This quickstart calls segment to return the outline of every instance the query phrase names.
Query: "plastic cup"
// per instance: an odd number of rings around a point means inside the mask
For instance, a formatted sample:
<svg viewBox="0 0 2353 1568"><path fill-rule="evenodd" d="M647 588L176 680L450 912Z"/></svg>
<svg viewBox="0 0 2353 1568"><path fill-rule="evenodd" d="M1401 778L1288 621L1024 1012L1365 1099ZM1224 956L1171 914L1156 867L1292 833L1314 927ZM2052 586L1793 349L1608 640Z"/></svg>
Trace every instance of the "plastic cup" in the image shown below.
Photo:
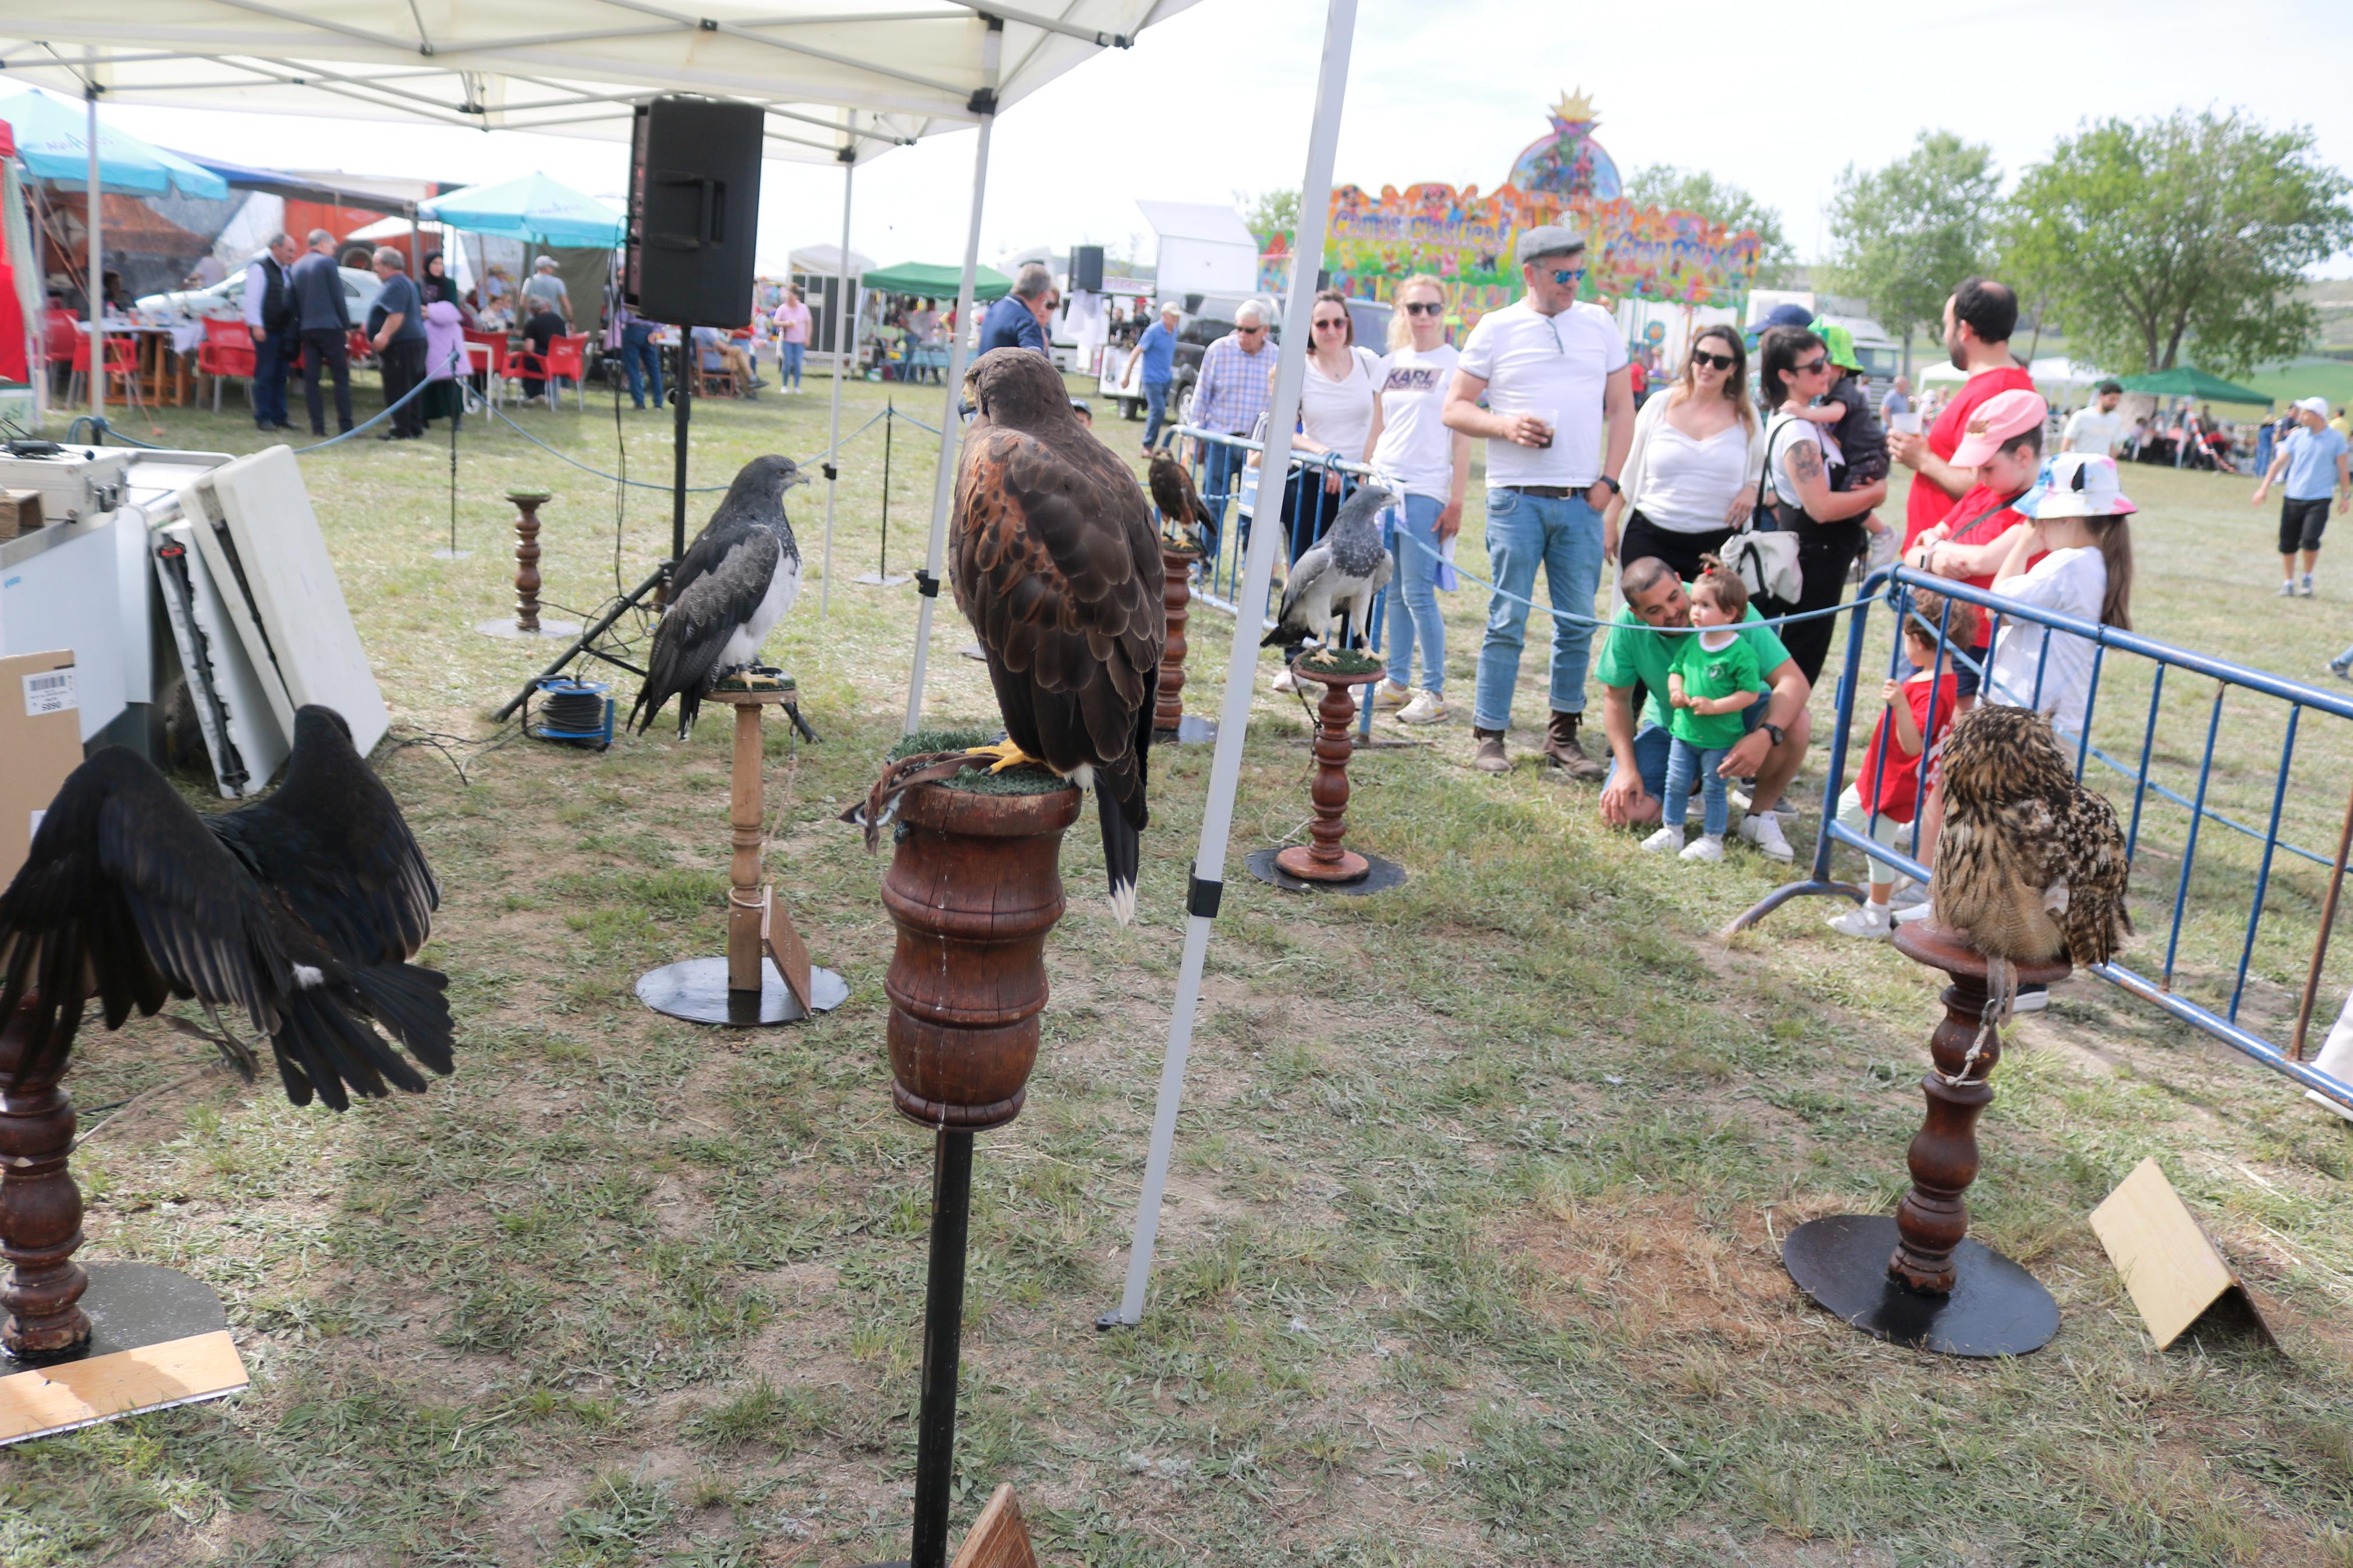
<svg viewBox="0 0 2353 1568"><path fill-rule="evenodd" d="M1891 416L1890 427L1894 432L1912 435L1920 434L1922 427L1922 416L1914 410Z"/></svg>

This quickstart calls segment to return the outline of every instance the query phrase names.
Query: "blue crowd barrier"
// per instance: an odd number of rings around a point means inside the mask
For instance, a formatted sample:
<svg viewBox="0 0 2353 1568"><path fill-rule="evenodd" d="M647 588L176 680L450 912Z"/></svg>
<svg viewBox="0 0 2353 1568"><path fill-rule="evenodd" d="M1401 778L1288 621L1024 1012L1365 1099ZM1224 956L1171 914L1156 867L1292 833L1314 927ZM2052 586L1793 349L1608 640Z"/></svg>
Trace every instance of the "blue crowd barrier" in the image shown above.
<svg viewBox="0 0 2353 1568"><path fill-rule="evenodd" d="M1832 853L1841 844L1924 884L1932 877L1920 854L1921 825L1915 815L1906 852L1877 842L1875 812L1859 831L1839 821L1872 612L1880 604L1932 629L1950 665L1983 670L1968 650L1953 647L1947 635L1951 603L1974 605L1988 615L1985 647L1992 647L2004 620L2028 622L2083 639L2093 647L2081 732L2060 736L2073 751L2077 778L2093 763L2132 787L2126 820L2128 856L2141 848L2150 797L2186 811L2179 872L2163 889L2162 964L2150 974L2118 958L2090 967L2091 973L2334 1102L2353 1110L2353 1087L2302 1060L2319 990L2346 862L2347 834L2332 856L2286 841L2280 831L2298 742L2308 714L2320 721L2353 721L2353 698L1898 565L1873 574L1846 612L1852 617L1838 688L1820 830L1809 876L1774 890L1732 923L1742 930L1794 899L1818 895L1861 899L1861 889L1832 877ZM2241 1018L2251 968L2263 933L2277 858L2281 852L2327 868L2328 882L2315 931L2295 1026L2284 1044L2266 1037ZM2258 844L2242 934L2227 969L2227 996L2202 1003L2177 989L2185 926L2200 909L2191 889L2202 844L2201 830L2211 823ZM2284 704L2283 733L2268 787L2268 815L2260 827L2227 815L2210 803L2226 703L2235 692ZM2177 671L2213 681L2195 776L2186 792L2158 784L2153 775L2167 674ZM2104 680L2117 658L2143 663L2151 672L2137 763L2124 761L2091 742ZM2030 691L2001 693L2021 706L2038 707L2055 637L2045 636ZM1911 610L1909 594L1915 588L1946 599L1945 614L1932 624ZM1915 761L1923 802L1933 747ZM1900 637L1890 651L1889 675L1900 672ZM2144 926L2141 946L2152 946L2151 929Z"/></svg>

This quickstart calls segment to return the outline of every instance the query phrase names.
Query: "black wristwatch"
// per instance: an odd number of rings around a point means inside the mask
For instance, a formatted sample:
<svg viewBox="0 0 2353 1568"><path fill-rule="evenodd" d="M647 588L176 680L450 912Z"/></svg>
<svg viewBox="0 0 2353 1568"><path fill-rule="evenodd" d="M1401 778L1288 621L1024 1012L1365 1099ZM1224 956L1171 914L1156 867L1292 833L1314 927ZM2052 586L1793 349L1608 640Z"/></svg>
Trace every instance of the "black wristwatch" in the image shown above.
<svg viewBox="0 0 2353 1568"><path fill-rule="evenodd" d="M1777 747L1785 742L1786 732L1783 727L1767 721L1761 723L1759 727L1769 736L1773 744Z"/></svg>
<svg viewBox="0 0 2353 1568"><path fill-rule="evenodd" d="M1622 496L1623 489L1619 480L1605 475L1599 477L1595 483L1609 487L1614 495Z"/></svg>

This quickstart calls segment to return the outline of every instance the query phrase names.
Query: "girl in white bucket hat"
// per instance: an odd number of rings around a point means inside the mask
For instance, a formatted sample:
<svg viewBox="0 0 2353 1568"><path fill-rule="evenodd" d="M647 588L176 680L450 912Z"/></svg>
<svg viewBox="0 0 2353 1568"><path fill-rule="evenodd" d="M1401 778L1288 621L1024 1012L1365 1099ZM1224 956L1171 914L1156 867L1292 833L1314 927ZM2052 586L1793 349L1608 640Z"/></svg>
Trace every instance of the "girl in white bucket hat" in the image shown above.
<svg viewBox="0 0 2353 1568"><path fill-rule="evenodd" d="M2015 503L2015 510L2036 523L2031 530L2021 531L1992 584L1995 594L2082 620L2128 630L2133 558L2127 517L2137 509L2120 489L2116 463L2107 455L2074 452L2054 455L2043 464L2035 487ZM2011 617L2002 626L1992 655L1985 700L2043 711L2069 739L2081 734L2085 721L2094 646L2089 638ZM2029 570L2027 560L2041 550L2049 552Z"/></svg>

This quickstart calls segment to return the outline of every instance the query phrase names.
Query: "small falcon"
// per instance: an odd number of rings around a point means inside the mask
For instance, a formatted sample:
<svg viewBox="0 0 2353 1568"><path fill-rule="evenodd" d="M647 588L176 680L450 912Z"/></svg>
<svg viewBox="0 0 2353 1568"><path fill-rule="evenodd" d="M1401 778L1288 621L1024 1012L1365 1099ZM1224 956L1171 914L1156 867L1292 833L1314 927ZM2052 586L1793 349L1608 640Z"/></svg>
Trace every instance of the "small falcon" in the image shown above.
<svg viewBox="0 0 2353 1568"><path fill-rule="evenodd" d="M1096 795L1112 907L1122 924L1134 920L1141 832L1147 825L1146 771L1159 666L1166 637L1165 579L1149 510L1132 471L1078 423L1058 371L1033 351L1003 348L980 356L965 376L964 395L976 412L962 437L949 542L949 575L955 598L982 644L1008 740L994 749L997 770L1035 761Z"/></svg>
<svg viewBox="0 0 2353 1568"><path fill-rule="evenodd" d="M765 640L794 603L800 582L802 558L784 507L785 491L807 480L791 458L772 455L754 458L740 471L709 522L693 540L673 574L665 612L657 626L645 679L628 720L643 734L673 695L679 699L679 736L686 739L704 697L720 679L755 666Z"/></svg>
<svg viewBox="0 0 2353 1568"><path fill-rule="evenodd" d="M2126 901L2129 869L2124 835L2109 804L2077 782L2047 718L2030 710L1982 703L1953 723L1937 761L1945 807L1930 887L1935 921L1995 962L1988 1019L2006 1018L2015 990L2014 963L2048 961L2063 954L2080 967L2105 962L2117 952L2131 926Z"/></svg>
<svg viewBox="0 0 2353 1568"><path fill-rule="evenodd" d="M1153 501L1161 512L1162 535L1170 544L1206 555L1209 552L1205 510L1187 469L1165 449L1155 450L1149 464L1148 483Z"/></svg>
<svg viewBox="0 0 2353 1568"><path fill-rule="evenodd" d="M1392 555L1381 543L1378 516L1398 499L1381 486L1366 483L1356 489L1341 507L1327 535L1301 554L1287 578L1276 626L1263 637L1261 647L1282 647L1290 659L1311 639L1329 637L1335 617L1342 622L1340 636L1325 646L1342 649L1362 642L1374 596L1390 582L1394 567Z"/></svg>
<svg viewBox="0 0 2353 1568"><path fill-rule="evenodd" d="M198 815L148 762L123 747L105 747L68 776L35 834L26 862L0 899L0 1018L30 1011L33 1039L19 1071L56 1066L69 1053L89 997L98 997L106 1028L119 1028L133 1009L151 1016L173 997L199 1001L216 1032L171 1017L174 1026L210 1041L250 1081L256 1058L218 1016L222 1007L242 1011L269 1041L287 1095L299 1107L317 1098L341 1111L353 1095L382 1097L389 1085L421 1093L427 1082L385 1035L438 1076L451 1073L453 1026L442 973L410 963L427 938L438 888L395 800L353 748L345 721L329 708L300 708L285 781L269 797L224 814Z"/></svg>

